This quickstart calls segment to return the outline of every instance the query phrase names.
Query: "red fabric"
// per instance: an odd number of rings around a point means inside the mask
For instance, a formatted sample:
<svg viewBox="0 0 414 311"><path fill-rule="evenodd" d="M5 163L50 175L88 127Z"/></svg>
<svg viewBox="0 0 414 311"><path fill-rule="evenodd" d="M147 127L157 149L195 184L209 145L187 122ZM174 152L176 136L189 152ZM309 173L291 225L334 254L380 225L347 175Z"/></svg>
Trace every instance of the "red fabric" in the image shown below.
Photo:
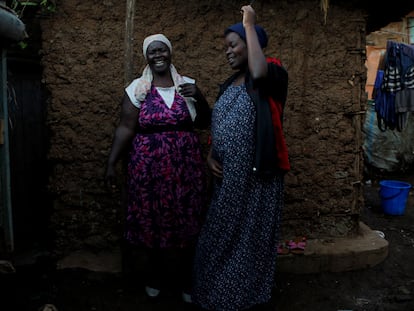
<svg viewBox="0 0 414 311"><path fill-rule="evenodd" d="M268 63L273 63L279 66L282 66L281 61L279 59L272 57L267 57L266 59Z"/></svg>
<svg viewBox="0 0 414 311"><path fill-rule="evenodd" d="M283 131L282 123L283 109L283 104L275 100L270 96L268 99L272 116L272 120L274 131L276 143L277 156L279 165L280 168L285 171L290 171L290 164L288 156L288 150L285 139ZM275 64L281 66L281 61L278 59L270 57L267 57L267 61Z"/></svg>

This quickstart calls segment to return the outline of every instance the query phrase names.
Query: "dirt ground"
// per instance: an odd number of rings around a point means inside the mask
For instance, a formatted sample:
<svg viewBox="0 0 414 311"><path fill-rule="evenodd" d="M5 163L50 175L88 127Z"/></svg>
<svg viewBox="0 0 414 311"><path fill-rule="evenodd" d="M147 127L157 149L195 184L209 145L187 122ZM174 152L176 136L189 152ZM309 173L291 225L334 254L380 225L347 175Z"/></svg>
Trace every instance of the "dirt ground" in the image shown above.
<svg viewBox="0 0 414 311"><path fill-rule="evenodd" d="M414 195L411 189L404 216L385 215L382 211L378 180L370 180L364 184L365 206L362 212L362 220L374 230L382 231L389 242L389 255L386 260L374 267L358 271L303 275L277 274L277 285L274 291L272 310L301 311L305 310L322 311L350 310L355 311L414 311ZM46 256L33 265L16 266L16 273L0 275L1 289L0 310L43 310L44 304L52 304L60 311L79 311L152 310L191 310L192 308L183 305L177 297L166 297L158 303L149 302L143 294L143 285L139 276L127 278L120 275L99 273L82 270L55 270L53 261ZM407 174L403 176L387 176L387 179L396 179L414 184L414 174Z"/></svg>

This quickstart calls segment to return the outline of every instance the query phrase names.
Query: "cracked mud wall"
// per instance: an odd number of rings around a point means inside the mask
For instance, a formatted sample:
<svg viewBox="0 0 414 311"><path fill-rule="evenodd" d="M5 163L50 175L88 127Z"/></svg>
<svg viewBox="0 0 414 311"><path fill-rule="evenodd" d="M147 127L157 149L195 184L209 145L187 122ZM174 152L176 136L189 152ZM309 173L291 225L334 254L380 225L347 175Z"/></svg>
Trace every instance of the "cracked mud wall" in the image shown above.
<svg viewBox="0 0 414 311"><path fill-rule="evenodd" d="M356 235L362 202L360 182L362 178L361 129L366 100L365 89L366 70L364 66L365 40L365 20L359 10L333 4L329 8L326 23L318 1L263 1L255 3L259 22L269 33L269 45L265 53L280 58L289 72L289 90L284 123L292 169L286 176L286 204L282 233L286 236L305 235L311 238ZM43 81L50 92L48 107L48 126L52 134L48 159L53 169L49 179L49 191L53 199L53 211L52 226L55 233L56 251L63 252L83 248L100 249L119 245L123 216L121 191L110 194L105 191L103 181L104 171L114 129L118 122L124 85L124 61L125 1L100 1L60 0L54 14L42 20L43 44L42 51ZM222 33L227 26L241 20L240 9L242 2L209 0L191 1L178 0L154 1L137 1L134 24L134 73L138 76L144 65L141 46L143 38L152 33L163 33L171 40L173 47L173 62L180 73L195 78L212 106L220 83L232 72L226 61L223 49ZM202 134L204 144L208 132Z"/></svg>

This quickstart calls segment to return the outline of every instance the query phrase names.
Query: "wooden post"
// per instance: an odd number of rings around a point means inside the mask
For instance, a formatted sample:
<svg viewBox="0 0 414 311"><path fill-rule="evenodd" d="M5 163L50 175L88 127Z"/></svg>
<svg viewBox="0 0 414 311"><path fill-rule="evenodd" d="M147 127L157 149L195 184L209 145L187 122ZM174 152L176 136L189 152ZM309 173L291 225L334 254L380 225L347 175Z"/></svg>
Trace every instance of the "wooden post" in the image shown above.
<svg viewBox="0 0 414 311"><path fill-rule="evenodd" d="M134 42L133 36L134 20L135 6L136 0L127 0L126 11L126 20L125 27L126 25L125 34L125 47L124 70L124 81L125 85L129 84L132 80L133 76L133 40Z"/></svg>

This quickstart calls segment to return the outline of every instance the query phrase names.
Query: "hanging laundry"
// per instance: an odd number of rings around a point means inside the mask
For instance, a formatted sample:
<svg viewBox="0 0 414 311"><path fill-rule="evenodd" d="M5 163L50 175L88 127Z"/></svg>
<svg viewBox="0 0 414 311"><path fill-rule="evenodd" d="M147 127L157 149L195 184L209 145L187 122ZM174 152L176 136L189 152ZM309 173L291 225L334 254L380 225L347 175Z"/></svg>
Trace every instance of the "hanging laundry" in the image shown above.
<svg viewBox="0 0 414 311"><path fill-rule="evenodd" d="M378 127L383 131L388 129L402 131L406 124L408 119L408 113L414 112L414 46L396 42L388 41L386 50L384 70L378 70L374 87L375 97L375 109L377 113Z"/></svg>
<svg viewBox="0 0 414 311"><path fill-rule="evenodd" d="M375 109L377 116L378 128L382 131L386 131L387 129L394 130L396 127L395 99L395 94L392 92L384 91L382 87L384 80L384 70L379 70L378 69L374 86L375 102Z"/></svg>

